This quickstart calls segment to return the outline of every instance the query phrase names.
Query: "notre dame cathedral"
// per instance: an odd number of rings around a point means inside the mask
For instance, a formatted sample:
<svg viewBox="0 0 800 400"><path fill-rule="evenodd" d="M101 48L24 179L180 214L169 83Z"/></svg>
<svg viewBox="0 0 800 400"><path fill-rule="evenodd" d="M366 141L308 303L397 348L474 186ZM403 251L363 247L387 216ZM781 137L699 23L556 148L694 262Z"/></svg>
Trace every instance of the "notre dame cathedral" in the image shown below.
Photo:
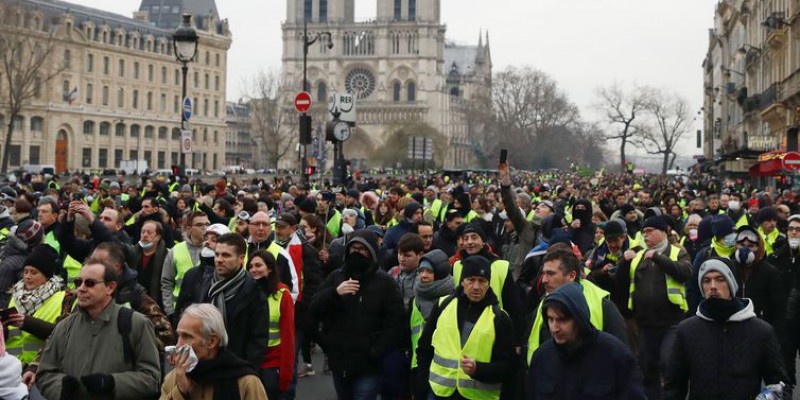
<svg viewBox="0 0 800 400"><path fill-rule="evenodd" d="M436 163L447 168L462 168L474 166L475 148L472 139L475 128L469 125L470 100L489 97L491 89L492 66L488 34L478 33L478 44L469 46L452 44L446 40L446 27L441 20L441 0L377 0L377 14L373 20L355 22L355 0L287 0L287 17L283 25L283 89L292 93L303 88L303 72L304 22L310 39L322 32L331 32L333 47L329 48L327 39L319 40L309 48L307 59L308 84L314 101L315 123L319 135L321 123L328 117L325 111L328 97L333 91L352 93L357 99L357 128L345 146L345 155L357 167L367 167L370 154L384 144L388 136L404 125L427 124L446 139L446 154L440 155Z"/></svg>

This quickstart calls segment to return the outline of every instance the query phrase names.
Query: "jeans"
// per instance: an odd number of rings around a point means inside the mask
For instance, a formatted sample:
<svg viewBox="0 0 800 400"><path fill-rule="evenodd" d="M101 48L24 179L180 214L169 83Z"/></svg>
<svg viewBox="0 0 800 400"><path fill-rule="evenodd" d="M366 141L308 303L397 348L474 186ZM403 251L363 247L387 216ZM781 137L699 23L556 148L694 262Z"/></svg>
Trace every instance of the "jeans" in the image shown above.
<svg viewBox="0 0 800 400"><path fill-rule="evenodd" d="M410 375L410 358L407 357L405 351L401 350L397 350L385 355L383 362L383 371L380 390L381 400L395 400L410 397L409 383Z"/></svg>
<svg viewBox="0 0 800 400"><path fill-rule="evenodd" d="M266 391L268 399L280 399L279 374L279 368L269 368L261 370L261 379Z"/></svg>
<svg viewBox="0 0 800 400"><path fill-rule="evenodd" d="M662 379L665 375L667 371L669 358L675 341L676 333L676 326L661 328L643 327L639 325L639 334L640 346L639 361L643 376L643 382L645 387L645 391L649 400L661 400L663 395Z"/></svg>
<svg viewBox="0 0 800 400"><path fill-rule="evenodd" d="M338 400L376 400L380 389L381 379L381 375L370 375L352 378L349 377L345 378L341 373L333 372L334 385L337 395Z"/></svg>

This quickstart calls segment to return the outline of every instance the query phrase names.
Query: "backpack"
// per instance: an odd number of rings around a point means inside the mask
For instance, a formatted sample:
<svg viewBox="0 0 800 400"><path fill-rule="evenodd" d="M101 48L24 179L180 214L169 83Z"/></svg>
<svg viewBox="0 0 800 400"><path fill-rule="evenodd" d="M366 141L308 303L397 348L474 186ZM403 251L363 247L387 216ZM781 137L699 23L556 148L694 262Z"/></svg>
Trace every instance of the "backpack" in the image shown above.
<svg viewBox="0 0 800 400"><path fill-rule="evenodd" d="M119 333L122 337L123 345L124 360L126 364L134 365L136 361L132 345L131 344L130 336L132 329L132 323L133 311L130 309L125 307L121 307L118 314L117 328Z"/></svg>

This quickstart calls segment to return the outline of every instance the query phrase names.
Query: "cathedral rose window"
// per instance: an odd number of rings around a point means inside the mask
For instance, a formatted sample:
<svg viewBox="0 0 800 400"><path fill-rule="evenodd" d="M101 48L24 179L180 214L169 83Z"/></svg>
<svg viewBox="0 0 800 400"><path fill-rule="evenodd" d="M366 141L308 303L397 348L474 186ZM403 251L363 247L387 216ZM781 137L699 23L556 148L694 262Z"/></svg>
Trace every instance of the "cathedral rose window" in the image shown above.
<svg viewBox="0 0 800 400"><path fill-rule="evenodd" d="M345 89L350 93L356 95L358 99L364 99L370 96L374 90L375 86L375 78L371 71L364 68L355 68L349 72L345 81Z"/></svg>

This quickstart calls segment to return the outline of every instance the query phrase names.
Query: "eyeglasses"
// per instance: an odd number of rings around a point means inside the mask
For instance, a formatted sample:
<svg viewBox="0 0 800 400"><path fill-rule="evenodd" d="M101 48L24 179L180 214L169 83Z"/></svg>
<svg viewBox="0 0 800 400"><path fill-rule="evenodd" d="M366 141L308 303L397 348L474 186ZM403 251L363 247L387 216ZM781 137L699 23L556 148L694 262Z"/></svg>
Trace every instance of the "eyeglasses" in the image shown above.
<svg viewBox="0 0 800 400"><path fill-rule="evenodd" d="M800 232L800 227L794 226L796 227L794 227L791 226L786 229L790 232Z"/></svg>
<svg viewBox="0 0 800 400"><path fill-rule="evenodd" d="M103 283L103 284L107 283L103 280L87 279L80 278L76 278L74 281L75 287L78 288L85 284L86 288L92 288L98 284Z"/></svg>
<svg viewBox="0 0 800 400"><path fill-rule="evenodd" d="M206 228L210 226L210 223L206 222L207 223L196 223L192 225L193 227L200 228Z"/></svg>

